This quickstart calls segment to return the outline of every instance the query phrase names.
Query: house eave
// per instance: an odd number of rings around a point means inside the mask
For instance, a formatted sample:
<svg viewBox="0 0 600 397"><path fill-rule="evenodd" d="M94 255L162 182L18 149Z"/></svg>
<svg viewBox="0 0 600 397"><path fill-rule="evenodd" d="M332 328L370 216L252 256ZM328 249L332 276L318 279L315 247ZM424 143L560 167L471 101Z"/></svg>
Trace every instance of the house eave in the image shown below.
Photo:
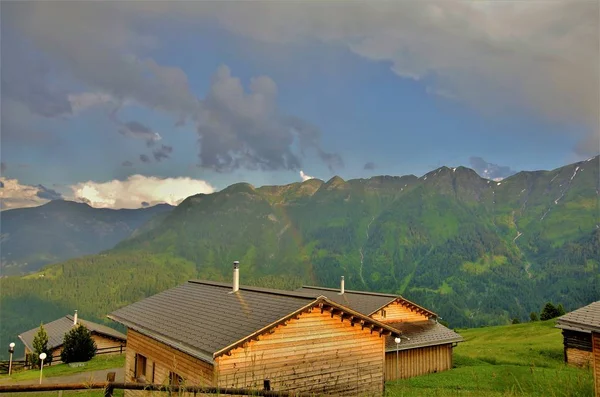
<svg viewBox="0 0 600 397"><path fill-rule="evenodd" d="M391 347L386 349L386 353L409 350L419 348L436 346L464 342L464 338L452 338L450 339L437 341L435 342L427 342L411 344L400 344L399 348Z"/></svg>
<svg viewBox="0 0 600 397"><path fill-rule="evenodd" d="M196 358L209 364L214 365L214 360L211 354L199 350L191 347L183 343L150 330L116 316L111 315L107 315L108 318L129 328L143 335L156 340L166 345L191 356Z"/></svg>

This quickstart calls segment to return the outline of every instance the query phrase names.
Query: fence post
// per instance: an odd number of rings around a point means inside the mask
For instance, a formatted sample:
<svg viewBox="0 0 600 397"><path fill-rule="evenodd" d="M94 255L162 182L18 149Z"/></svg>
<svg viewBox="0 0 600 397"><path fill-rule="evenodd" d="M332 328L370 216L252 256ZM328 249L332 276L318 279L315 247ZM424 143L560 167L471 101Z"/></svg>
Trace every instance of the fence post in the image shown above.
<svg viewBox="0 0 600 397"><path fill-rule="evenodd" d="M104 393L104 397L112 397L113 395L114 387L112 383L108 383L105 388Z"/></svg>
<svg viewBox="0 0 600 397"><path fill-rule="evenodd" d="M123 346L124 345L120 344L120 352L121 356L123 352Z"/></svg>

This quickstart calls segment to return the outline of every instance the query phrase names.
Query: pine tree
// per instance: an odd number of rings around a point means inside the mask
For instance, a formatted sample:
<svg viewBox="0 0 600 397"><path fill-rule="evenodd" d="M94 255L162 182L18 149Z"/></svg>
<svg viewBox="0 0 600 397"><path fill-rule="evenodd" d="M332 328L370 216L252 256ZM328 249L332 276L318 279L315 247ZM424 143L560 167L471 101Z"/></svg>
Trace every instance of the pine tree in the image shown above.
<svg viewBox="0 0 600 397"><path fill-rule="evenodd" d="M545 306L540 315L540 319L543 321L548 320L555 318L559 316L559 311L551 302L547 302ZM564 313L564 308L563 311Z"/></svg>
<svg viewBox="0 0 600 397"><path fill-rule="evenodd" d="M539 321L538 316L536 312L531 312L530 315L530 321L532 322Z"/></svg>
<svg viewBox="0 0 600 397"><path fill-rule="evenodd" d="M66 363L75 362L84 362L88 361L95 356L97 348L96 344L92 338L91 333L82 323L73 328L64 336L63 347L61 354L61 360Z"/></svg>
<svg viewBox="0 0 600 397"><path fill-rule="evenodd" d="M33 351L29 356L29 360L33 366L39 367L41 363L39 356L42 353L46 353L46 359L44 360L44 364L48 364L52 361L52 357L50 349L48 347L48 337L42 322L38 331L34 338L32 343Z"/></svg>
<svg viewBox="0 0 600 397"><path fill-rule="evenodd" d="M565 310L562 304L559 304L557 307L557 312L558 316L562 316L562 315L566 314Z"/></svg>

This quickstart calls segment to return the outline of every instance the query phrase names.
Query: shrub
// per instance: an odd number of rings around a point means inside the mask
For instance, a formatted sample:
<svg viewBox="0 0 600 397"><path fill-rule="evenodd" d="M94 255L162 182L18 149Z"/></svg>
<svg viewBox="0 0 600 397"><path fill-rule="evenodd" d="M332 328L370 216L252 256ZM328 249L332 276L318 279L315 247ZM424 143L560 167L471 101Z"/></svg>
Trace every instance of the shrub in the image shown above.
<svg viewBox="0 0 600 397"><path fill-rule="evenodd" d="M28 354L28 361L31 362L34 367L39 367L41 363L39 356L42 353L46 353L46 359L44 360L44 364L49 364L52 360L52 355L50 350L48 347L48 337L42 322L38 331L33 340L33 353Z"/></svg>
<svg viewBox="0 0 600 397"><path fill-rule="evenodd" d="M517 318L516 317L512 319L512 324L519 324L522 322Z"/></svg>
<svg viewBox="0 0 600 397"><path fill-rule="evenodd" d="M70 330L69 333L65 334L61 356L61 360L66 363L75 362L83 362L88 361L95 356L97 348L96 344L92 338L91 333L84 325L80 324Z"/></svg>

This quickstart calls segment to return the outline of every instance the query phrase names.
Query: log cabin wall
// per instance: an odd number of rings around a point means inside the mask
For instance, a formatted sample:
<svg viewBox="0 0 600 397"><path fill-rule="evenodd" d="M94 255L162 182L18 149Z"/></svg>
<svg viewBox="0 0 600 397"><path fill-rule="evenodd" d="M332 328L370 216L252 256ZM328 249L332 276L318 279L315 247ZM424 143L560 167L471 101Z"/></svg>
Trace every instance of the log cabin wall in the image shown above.
<svg viewBox="0 0 600 397"><path fill-rule="evenodd" d="M377 332L370 333L368 329L361 330L361 324L351 325L347 318L342 322L340 316L332 316L327 310L323 313L317 308L310 312L304 313L297 319L290 320L286 326L279 326L271 333L250 342L244 347L237 348L231 351L231 355L221 355L216 360L219 387L252 388L263 388L265 379L270 379L271 390L280 391L309 392L348 396L382 396L384 384L384 359L385 337L380 337Z"/></svg>
<svg viewBox="0 0 600 397"><path fill-rule="evenodd" d="M593 367L594 371L595 391L595 396L600 397L600 333L592 333L593 353Z"/></svg>
<svg viewBox="0 0 600 397"><path fill-rule="evenodd" d="M92 338L95 342L98 349L118 347L122 346L126 346L126 341L121 341L98 334L94 333L92 333ZM115 354L119 354L118 350Z"/></svg>
<svg viewBox="0 0 600 397"><path fill-rule="evenodd" d="M403 350L398 351L398 368L396 365L396 352L387 352L385 358L385 380L389 381L397 379L404 379L416 376L444 371L448 370L452 368L452 344L450 344Z"/></svg>
<svg viewBox="0 0 600 397"><path fill-rule="evenodd" d="M163 384L169 384L171 372L183 378L185 385L202 386L212 386L214 377L214 366L153 339L143 335L131 329L128 329L125 370L125 382L135 382L136 370L139 374L144 372L140 364L145 361L145 378L148 383ZM125 390L125 397L148 397L149 393L143 391ZM143 356L145 360L139 356Z"/></svg>
<svg viewBox="0 0 600 397"><path fill-rule="evenodd" d="M592 363L592 339L591 334L563 329L562 333L563 335L563 339L565 356L565 360L569 365L582 367L583 366L590 366Z"/></svg>
<svg viewBox="0 0 600 397"><path fill-rule="evenodd" d="M403 321L410 322L423 321L427 321L428 317L413 310L397 302L394 302L389 305L378 311L369 317L382 322L399 322Z"/></svg>

